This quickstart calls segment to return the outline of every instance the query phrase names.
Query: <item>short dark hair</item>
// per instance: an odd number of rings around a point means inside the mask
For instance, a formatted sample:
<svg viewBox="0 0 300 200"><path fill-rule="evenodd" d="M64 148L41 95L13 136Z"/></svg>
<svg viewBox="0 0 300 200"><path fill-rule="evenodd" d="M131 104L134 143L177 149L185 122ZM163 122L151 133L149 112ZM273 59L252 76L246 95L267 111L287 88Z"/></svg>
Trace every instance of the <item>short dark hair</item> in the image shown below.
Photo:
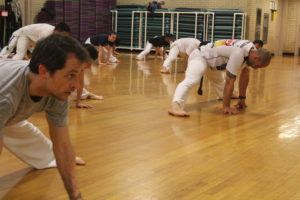
<svg viewBox="0 0 300 200"><path fill-rule="evenodd" d="M167 33L163 36L170 38L173 38L174 37L173 34L169 33Z"/></svg>
<svg viewBox="0 0 300 200"><path fill-rule="evenodd" d="M30 71L38 75L38 69L41 64L45 65L50 74L54 74L58 70L64 68L67 58L69 54L74 54L77 59L82 63L89 62L90 59L88 53L79 42L72 37L60 34L51 34L51 35L37 42L37 44L32 54L32 57L29 64Z"/></svg>
<svg viewBox="0 0 300 200"><path fill-rule="evenodd" d="M89 44L85 44L83 45L84 47L87 51L89 55L92 60L96 60L98 57L98 52L97 50L93 45Z"/></svg>
<svg viewBox="0 0 300 200"><path fill-rule="evenodd" d="M70 33L70 28L66 23L62 22L60 22L60 23L56 25L54 30L61 32L66 32Z"/></svg>
<svg viewBox="0 0 300 200"><path fill-rule="evenodd" d="M255 44L260 44L262 48L264 44L265 43L261 40L256 40L252 43Z"/></svg>
<svg viewBox="0 0 300 200"><path fill-rule="evenodd" d="M109 34L107 35L117 35L117 33L112 31L107 33Z"/></svg>

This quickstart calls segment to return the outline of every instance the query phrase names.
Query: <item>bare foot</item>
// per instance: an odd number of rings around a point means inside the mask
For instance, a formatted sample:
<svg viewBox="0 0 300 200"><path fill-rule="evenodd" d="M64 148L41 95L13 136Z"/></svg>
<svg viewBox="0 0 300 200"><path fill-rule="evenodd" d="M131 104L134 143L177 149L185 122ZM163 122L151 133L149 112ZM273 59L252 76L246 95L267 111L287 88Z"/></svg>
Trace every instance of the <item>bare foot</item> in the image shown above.
<svg viewBox="0 0 300 200"><path fill-rule="evenodd" d="M145 59L141 58L136 58L137 61L143 61Z"/></svg>
<svg viewBox="0 0 300 200"><path fill-rule="evenodd" d="M102 96L96 95L92 93L90 93L87 98L89 99L96 100L102 100L105 98Z"/></svg>
<svg viewBox="0 0 300 200"><path fill-rule="evenodd" d="M190 115L190 114L184 111L181 107L178 102L172 102L171 108L168 112L168 114L175 116L182 117L189 117Z"/></svg>
<svg viewBox="0 0 300 200"><path fill-rule="evenodd" d="M75 157L75 164L81 166L86 165L86 162L80 157Z"/></svg>
<svg viewBox="0 0 300 200"><path fill-rule="evenodd" d="M170 71L168 69L164 68L163 67L160 71L160 73L166 74L170 74Z"/></svg>

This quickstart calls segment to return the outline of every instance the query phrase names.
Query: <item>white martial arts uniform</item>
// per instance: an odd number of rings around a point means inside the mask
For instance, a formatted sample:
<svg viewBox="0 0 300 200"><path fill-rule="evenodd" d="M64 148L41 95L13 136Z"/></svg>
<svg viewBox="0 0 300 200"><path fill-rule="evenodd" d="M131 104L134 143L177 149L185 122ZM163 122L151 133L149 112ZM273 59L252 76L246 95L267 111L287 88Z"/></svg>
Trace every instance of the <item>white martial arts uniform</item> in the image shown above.
<svg viewBox="0 0 300 200"><path fill-rule="evenodd" d="M29 93L29 85L28 81L29 69L27 61L16 61L9 59L0 60L0 138L2 138L5 147L23 161L35 168L40 169L52 167L56 167L56 162L52 147L52 142L36 127L26 120L34 113L37 112L45 111L47 119L57 127L63 127L67 125L67 119L69 106L69 102L60 100L53 96L47 97L42 97L37 100L33 100Z"/></svg>
<svg viewBox="0 0 300 200"><path fill-rule="evenodd" d="M13 57L12 59L18 60L22 60L25 56L30 45L30 41L35 43L39 40L48 36L52 34L55 28L54 26L48 24L42 23L40 24L33 24L22 27L14 32L11 37L8 46L3 48L3 49L0 54L1 57L6 58L7 58L14 48L16 48L16 53Z"/></svg>
<svg viewBox="0 0 300 200"><path fill-rule="evenodd" d="M247 40L221 40L214 43L210 43L206 45L201 47L201 50L197 49L192 52L189 57L188 62L188 66L185 74L185 78L177 87L173 98L173 102L178 102L183 107L187 97L189 89L194 85L198 83L205 72L210 70L209 74L212 75L215 71L217 67L226 64L226 69L234 75L237 75L239 71L243 68L248 66L245 62L245 57L247 57L251 48L255 48L254 47L253 43ZM224 83L225 79L218 78L214 82L216 87L224 89ZM208 77L211 81L211 76L207 76Z"/></svg>
<svg viewBox="0 0 300 200"><path fill-rule="evenodd" d="M198 48L199 48L200 42L200 41L194 38L182 38L173 42L170 48L169 54L167 59L164 61L163 66L166 69L164 70L170 71L170 67L172 63L177 57L180 54L184 54L188 56L190 55L192 51Z"/></svg>

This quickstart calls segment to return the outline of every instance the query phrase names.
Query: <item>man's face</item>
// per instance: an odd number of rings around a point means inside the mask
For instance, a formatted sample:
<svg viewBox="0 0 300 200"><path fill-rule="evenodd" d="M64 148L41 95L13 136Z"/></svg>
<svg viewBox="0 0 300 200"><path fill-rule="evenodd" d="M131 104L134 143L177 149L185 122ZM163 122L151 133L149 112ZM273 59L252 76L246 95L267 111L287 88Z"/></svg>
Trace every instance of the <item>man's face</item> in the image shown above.
<svg viewBox="0 0 300 200"><path fill-rule="evenodd" d="M47 72L45 80L46 88L48 95L54 96L61 100L66 100L71 93L73 91L78 88L79 82L79 74L82 73L84 66L73 54L69 54L67 58L64 68L61 69L56 71L55 73L51 75L47 70Z"/></svg>
<svg viewBox="0 0 300 200"><path fill-rule="evenodd" d="M166 36L165 41L169 43L174 40L172 39L174 38L168 37L167 37Z"/></svg>
<svg viewBox="0 0 300 200"><path fill-rule="evenodd" d="M262 48L262 45L258 43L255 43L254 45L256 49L258 49Z"/></svg>
<svg viewBox="0 0 300 200"><path fill-rule="evenodd" d="M116 42L115 41L117 37L115 34L112 34L108 36L108 41L112 42Z"/></svg>

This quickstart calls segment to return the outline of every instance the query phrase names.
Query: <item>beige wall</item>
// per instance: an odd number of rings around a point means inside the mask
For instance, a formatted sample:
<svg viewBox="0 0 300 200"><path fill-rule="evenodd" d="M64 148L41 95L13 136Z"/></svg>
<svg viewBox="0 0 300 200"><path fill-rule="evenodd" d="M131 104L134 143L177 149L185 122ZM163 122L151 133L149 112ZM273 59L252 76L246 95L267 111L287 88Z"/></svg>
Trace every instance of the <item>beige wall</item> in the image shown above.
<svg viewBox="0 0 300 200"><path fill-rule="evenodd" d="M32 10L31 17L30 17L33 23L35 17L39 11L40 11L44 4L45 1L46 3L46 0L31 0L32 4L31 2L32 7L31 10Z"/></svg>
<svg viewBox="0 0 300 200"><path fill-rule="evenodd" d="M286 30L286 34L284 38L283 51L284 52L290 53L294 52L296 44L296 28L297 8L297 1L299 0L288 0L287 11L287 16L286 14L287 19Z"/></svg>
<svg viewBox="0 0 300 200"><path fill-rule="evenodd" d="M289 52L298 54L298 49L300 45L300 40L298 36L300 32L300 4L299 0L275 0L278 10L277 18L271 21L271 12L269 6L270 0L165 0L166 4L165 7L171 8L182 7L196 8L215 9L240 9L244 11L248 14L247 30L246 39L254 40L255 36L256 10L261 7L262 11L262 20L263 20L263 13L269 13L270 18L269 23L268 42L265 47L272 51L277 55L279 55L283 52ZM25 24L33 23L35 15L39 12L46 0L25 0L19 1L22 5L23 11L27 10L23 17ZM151 0L117 0L117 4L140 4L145 5ZM262 27L261 28L261 39L262 37ZM0 0L0 2L4 2L4 0ZM263 24L263 21L260 23Z"/></svg>
<svg viewBox="0 0 300 200"><path fill-rule="evenodd" d="M247 6L247 1L245 0L225 0L227 1L221 0L165 0L165 7L170 8L182 7L197 8L213 9L211 8L219 9L217 8L226 9L240 9L245 10ZM147 5L150 0L117 0L117 4L121 5L124 4L134 4Z"/></svg>

